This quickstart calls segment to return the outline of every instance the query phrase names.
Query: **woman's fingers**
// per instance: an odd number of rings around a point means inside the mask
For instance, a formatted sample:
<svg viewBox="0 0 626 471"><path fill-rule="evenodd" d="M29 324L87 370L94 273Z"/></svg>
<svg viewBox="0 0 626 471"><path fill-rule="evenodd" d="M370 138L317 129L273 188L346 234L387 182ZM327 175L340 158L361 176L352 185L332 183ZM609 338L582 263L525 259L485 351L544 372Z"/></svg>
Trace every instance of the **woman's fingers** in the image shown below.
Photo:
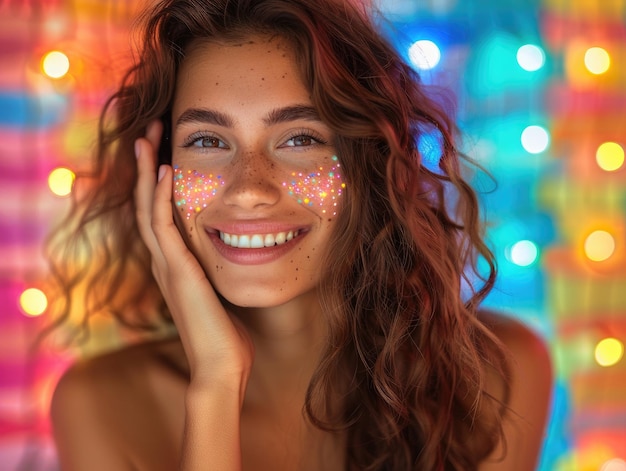
<svg viewBox="0 0 626 471"><path fill-rule="evenodd" d="M152 218L154 194L156 181L156 164L153 143L160 138L160 134L162 126L158 125L148 126L146 138L140 138L135 141L135 150L137 161L138 176L135 191L135 200L137 221L140 234L145 244L153 255L158 245L156 238L152 230Z"/></svg>
<svg viewBox="0 0 626 471"><path fill-rule="evenodd" d="M166 258L186 256L190 257L192 256L183 241L179 231L174 222L172 206L172 195L173 175L172 168L168 165L161 165L158 171L158 176L156 185L153 196L152 221L152 229Z"/></svg>
<svg viewBox="0 0 626 471"><path fill-rule="evenodd" d="M146 129L146 133L145 137L151 145L155 153L157 152L160 146L163 130L163 123L159 120L154 120L150 122Z"/></svg>

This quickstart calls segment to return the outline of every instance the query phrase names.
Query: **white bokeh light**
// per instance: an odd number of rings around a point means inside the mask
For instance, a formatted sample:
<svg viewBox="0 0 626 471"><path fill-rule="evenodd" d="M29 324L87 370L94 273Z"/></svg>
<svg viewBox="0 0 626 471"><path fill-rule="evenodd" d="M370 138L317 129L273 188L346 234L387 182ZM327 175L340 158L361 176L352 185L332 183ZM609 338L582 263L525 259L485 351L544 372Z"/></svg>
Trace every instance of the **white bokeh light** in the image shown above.
<svg viewBox="0 0 626 471"><path fill-rule="evenodd" d="M441 53L439 47L433 42L429 40L418 40L410 46L408 53L409 53L409 57L413 65L422 70L428 70L434 68L439 62L441 58Z"/></svg>
<svg viewBox="0 0 626 471"><path fill-rule="evenodd" d="M63 77L68 73L70 66L69 58L63 52L57 51L51 51L43 57L42 66L43 72L49 77L57 79Z"/></svg>
<svg viewBox="0 0 626 471"><path fill-rule="evenodd" d="M535 71L540 69L545 63L545 53L540 47L530 44L526 44L519 48L516 56L518 64L526 71Z"/></svg>
<svg viewBox="0 0 626 471"><path fill-rule="evenodd" d="M532 154L537 154L546 150L550 143L550 136L547 130L541 126L533 125L525 128L521 136L521 144L526 151Z"/></svg>
<svg viewBox="0 0 626 471"><path fill-rule="evenodd" d="M515 243L510 249L509 259L512 263L523 267L531 265L538 259L538 248L534 242L527 240L522 240Z"/></svg>

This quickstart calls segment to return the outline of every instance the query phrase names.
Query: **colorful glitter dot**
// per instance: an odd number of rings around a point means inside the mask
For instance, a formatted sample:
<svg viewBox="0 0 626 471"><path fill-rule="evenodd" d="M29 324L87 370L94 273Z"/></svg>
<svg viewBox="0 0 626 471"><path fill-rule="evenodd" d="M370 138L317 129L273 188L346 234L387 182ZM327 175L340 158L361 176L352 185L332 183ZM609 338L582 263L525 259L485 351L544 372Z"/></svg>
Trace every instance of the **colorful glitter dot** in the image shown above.
<svg viewBox="0 0 626 471"><path fill-rule="evenodd" d="M339 172L340 165L336 156L333 156L332 159L334 163L327 173L323 167L319 167L319 172L312 172L305 175L299 172L292 172L291 177L293 177L289 183L285 182L282 183L283 187L287 187L288 194L296 198L297 203L311 207L316 205L322 208L322 213L325 215L326 211L323 207L331 203L333 207L337 207L336 200L342 193L342 188L345 188L345 183L341 182L341 176ZM333 211L333 217L337 212Z"/></svg>
<svg viewBox="0 0 626 471"><path fill-rule="evenodd" d="M174 166L174 179L178 182L174 186L174 194L175 204L184 212L187 219L191 218L193 214L198 212L207 207L208 200L215 196L219 187L223 186L225 182L218 176L216 180L213 174L205 175L195 170L188 170L184 171L177 166Z"/></svg>

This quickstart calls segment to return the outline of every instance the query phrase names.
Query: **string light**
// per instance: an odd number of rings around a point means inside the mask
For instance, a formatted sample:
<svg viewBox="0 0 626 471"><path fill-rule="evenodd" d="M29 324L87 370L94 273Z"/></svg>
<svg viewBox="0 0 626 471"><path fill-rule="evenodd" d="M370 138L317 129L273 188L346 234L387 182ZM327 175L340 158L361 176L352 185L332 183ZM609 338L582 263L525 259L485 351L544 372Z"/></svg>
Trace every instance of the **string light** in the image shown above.
<svg viewBox="0 0 626 471"><path fill-rule="evenodd" d="M512 263L523 267L531 265L537 260L538 254L538 248L531 240L522 240L515 243L510 249L509 258Z"/></svg>
<svg viewBox="0 0 626 471"><path fill-rule="evenodd" d="M547 130L541 126L531 125L524 129L521 136L521 144L526 151L532 154L537 154L543 152L548 148L550 141L550 136Z"/></svg>
<svg viewBox="0 0 626 471"><path fill-rule="evenodd" d="M68 73L70 66L69 58L63 53L59 51L51 51L44 56L42 63L43 72L48 76L56 79L61 78Z"/></svg>
<svg viewBox="0 0 626 471"><path fill-rule="evenodd" d="M622 167L625 157L624 149L618 144L614 142L605 142L599 146L596 152L596 162L600 168L606 171L614 171Z"/></svg>
<svg viewBox="0 0 626 471"><path fill-rule="evenodd" d="M602 230L597 230L593 232L585 239L584 246L585 255L591 260L597 262L605 261L613 255L615 248L615 241L613 237L609 232Z"/></svg>
<svg viewBox="0 0 626 471"><path fill-rule="evenodd" d="M48 181L49 188L55 195L63 197L68 195L71 193L75 175L72 171L66 168L60 167L55 169L49 174Z"/></svg>
<svg viewBox="0 0 626 471"><path fill-rule="evenodd" d="M429 40L418 40L410 46L408 53L410 61L418 68L424 70L428 70L434 68L439 62L441 58L441 53L439 47L433 42Z"/></svg>
<svg viewBox="0 0 626 471"><path fill-rule="evenodd" d="M543 50L538 46L530 44L527 44L520 47L517 52L516 59L521 68L530 72L538 70L545 64L545 55Z"/></svg>
<svg viewBox="0 0 626 471"><path fill-rule="evenodd" d="M599 75L605 73L609 69L611 61L609 53L604 49L600 47L593 47L588 49L585 53L584 60L585 66L592 74Z"/></svg>
<svg viewBox="0 0 626 471"><path fill-rule="evenodd" d="M601 366L606 367L615 365L622 359L624 351L624 347L621 341L615 338L605 338L596 345L595 352L595 358L597 363Z"/></svg>
<svg viewBox="0 0 626 471"><path fill-rule="evenodd" d="M47 308L48 302L46 295L40 290L36 288L28 288L21 293L19 300L19 305L24 314L31 317L35 317L44 313Z"/></svg>

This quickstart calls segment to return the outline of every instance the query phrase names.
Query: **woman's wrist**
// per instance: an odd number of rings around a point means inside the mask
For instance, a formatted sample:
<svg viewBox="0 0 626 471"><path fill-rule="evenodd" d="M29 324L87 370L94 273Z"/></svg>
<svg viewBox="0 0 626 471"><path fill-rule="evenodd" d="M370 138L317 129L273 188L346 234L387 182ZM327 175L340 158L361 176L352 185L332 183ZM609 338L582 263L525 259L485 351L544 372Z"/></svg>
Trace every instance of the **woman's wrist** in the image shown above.
<svg viewBox="0 0 626 471"><path fill-rule="evenodd" d="M193 375L187 388L185 400L188 405L200 405L209 403L216 399L226 401L236 398L241 406L245 394L249 373L249 371L225 375L220 375L214 374L208 377L197 375Z"/></svg>

